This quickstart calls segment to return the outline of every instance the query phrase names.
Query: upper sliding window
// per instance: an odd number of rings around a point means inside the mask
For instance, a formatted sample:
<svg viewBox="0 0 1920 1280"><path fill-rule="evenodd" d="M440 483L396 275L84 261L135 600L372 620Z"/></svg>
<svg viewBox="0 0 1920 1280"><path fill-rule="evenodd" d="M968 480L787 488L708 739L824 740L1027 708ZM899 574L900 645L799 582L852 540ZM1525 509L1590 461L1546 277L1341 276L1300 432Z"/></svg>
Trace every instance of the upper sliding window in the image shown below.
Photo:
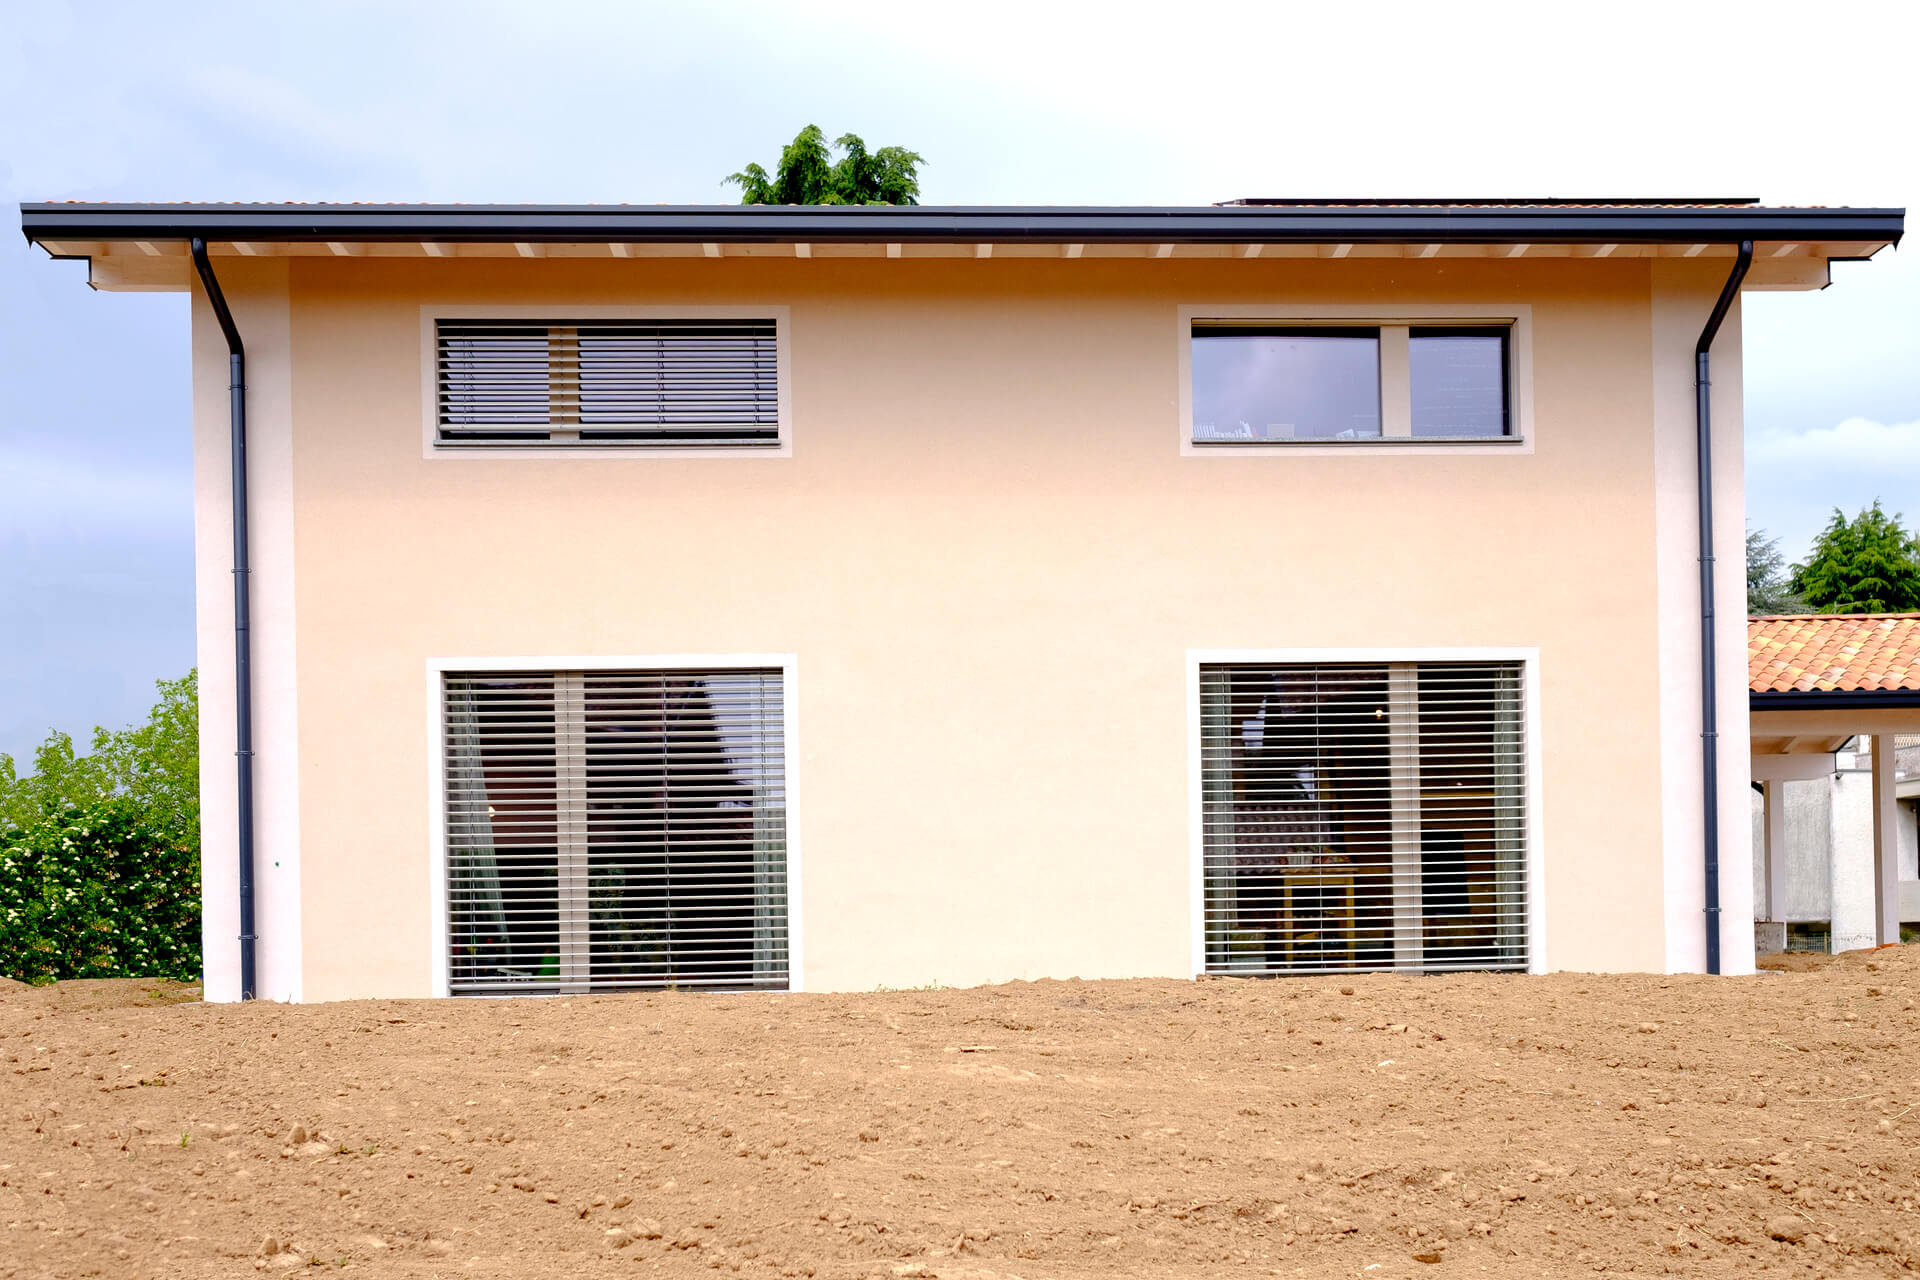
<svg viewBox="0 0 1920 1280"><path fill-rule="evenodd" d="M633 320L439 319L436 323L436 444L452 446L771 449L781 445L777 322L772 318L667 319Z"/></svg>
<svg viewBox="0 0 1920 1280"><path fill-rule="evenodd" d="M1190 331L1194 444L1334 443L1344 441L1469 441L1514 438L1511 324L1332 325L1280 324L1233 320L1195 320Z"/></svg>

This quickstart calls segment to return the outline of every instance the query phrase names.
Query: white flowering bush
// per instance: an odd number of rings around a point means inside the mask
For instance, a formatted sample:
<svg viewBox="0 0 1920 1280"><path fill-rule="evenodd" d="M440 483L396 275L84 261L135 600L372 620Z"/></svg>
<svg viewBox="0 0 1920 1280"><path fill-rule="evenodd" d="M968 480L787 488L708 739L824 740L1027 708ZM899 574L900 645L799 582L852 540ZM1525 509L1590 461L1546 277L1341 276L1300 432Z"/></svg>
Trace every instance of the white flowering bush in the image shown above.
<svg viewBox="0 0 1920 1280"><path fill-rule="evenodd" d="M184 840L170 839L148 819L142 805L129 797L117 797L51 811L25 826L0 832L0 975L34 983L73 978L158 977L197 981L200 970L200 894L198 849Z"/></svg>

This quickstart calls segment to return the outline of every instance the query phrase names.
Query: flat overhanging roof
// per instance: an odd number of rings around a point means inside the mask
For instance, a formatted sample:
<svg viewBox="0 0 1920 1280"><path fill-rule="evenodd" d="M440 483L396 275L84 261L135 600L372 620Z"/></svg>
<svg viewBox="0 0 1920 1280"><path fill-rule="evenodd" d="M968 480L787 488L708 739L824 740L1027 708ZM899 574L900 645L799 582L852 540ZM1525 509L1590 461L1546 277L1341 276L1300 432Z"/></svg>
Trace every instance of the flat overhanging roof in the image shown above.
<svg viewBox="0 0 1920 1280"><path fill-rule="evenodd" d="M349 241L729 243L733 242L1246 243L1536 243L1601 244L1792 242L1897 243L1903 233L1904 209L1772 207L1725 202L1694 204L1242 204L1188 207L970 206L716 206L30 203L21 205L23 232L32 241L206 238L233 241Z"/></svg>
<svg viewBox="0 0 1920 1280"><path fill-rule="evenodd" d="M102 289L177 291L189 288L188 241L201 237L215 256L379 258L690 258L1343 259L1484 259L1731 258L1742 240L1756 243L1747 289L1824 288L1830 261L1864 259L1899 241L1905 224L1901 209L1773 208L1739 200L1555 202L1255 202L1189 207L490 205L155 203L23 203L22 233L55 257L89 260L91 284Z"/></svg>

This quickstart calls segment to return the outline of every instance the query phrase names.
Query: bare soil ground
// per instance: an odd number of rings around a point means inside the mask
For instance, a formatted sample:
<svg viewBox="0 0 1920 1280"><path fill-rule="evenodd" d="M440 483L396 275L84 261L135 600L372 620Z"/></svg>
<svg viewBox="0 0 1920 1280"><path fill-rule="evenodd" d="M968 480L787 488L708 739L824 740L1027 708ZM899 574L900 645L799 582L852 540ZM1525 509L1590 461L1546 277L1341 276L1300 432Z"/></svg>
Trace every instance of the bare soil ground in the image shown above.
<svg viewBox="0 0 1920 1280"><path fill-rule="evenodd" d="M0 989L0 1277L309 1275L322 1268L390 1278L702 1275L986 1279L1115 1276L1559 1276L1606 1270L1706 1276L1896 1274L1920 1259L1920 948L1882 950L1744 979L1579 976L1027 983L982 989L848 995L631 995L536 1001L371 1002L299 1007L180 1004L196 992L149 982Z"/></svg>

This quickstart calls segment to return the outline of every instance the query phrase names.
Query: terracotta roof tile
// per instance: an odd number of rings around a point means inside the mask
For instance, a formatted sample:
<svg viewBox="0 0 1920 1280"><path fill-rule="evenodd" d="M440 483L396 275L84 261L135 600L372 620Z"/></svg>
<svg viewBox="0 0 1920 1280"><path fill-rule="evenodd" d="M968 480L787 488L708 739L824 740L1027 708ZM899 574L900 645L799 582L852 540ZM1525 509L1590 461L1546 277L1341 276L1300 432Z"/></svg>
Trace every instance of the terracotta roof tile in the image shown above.
<svg viewBox="0 0 1920 1280"><path fill-rule="evenodd" d="M1920 614L1778 616L1749 619L1749 689L1756 693L1834 691L1920 690Z"/></svg>

